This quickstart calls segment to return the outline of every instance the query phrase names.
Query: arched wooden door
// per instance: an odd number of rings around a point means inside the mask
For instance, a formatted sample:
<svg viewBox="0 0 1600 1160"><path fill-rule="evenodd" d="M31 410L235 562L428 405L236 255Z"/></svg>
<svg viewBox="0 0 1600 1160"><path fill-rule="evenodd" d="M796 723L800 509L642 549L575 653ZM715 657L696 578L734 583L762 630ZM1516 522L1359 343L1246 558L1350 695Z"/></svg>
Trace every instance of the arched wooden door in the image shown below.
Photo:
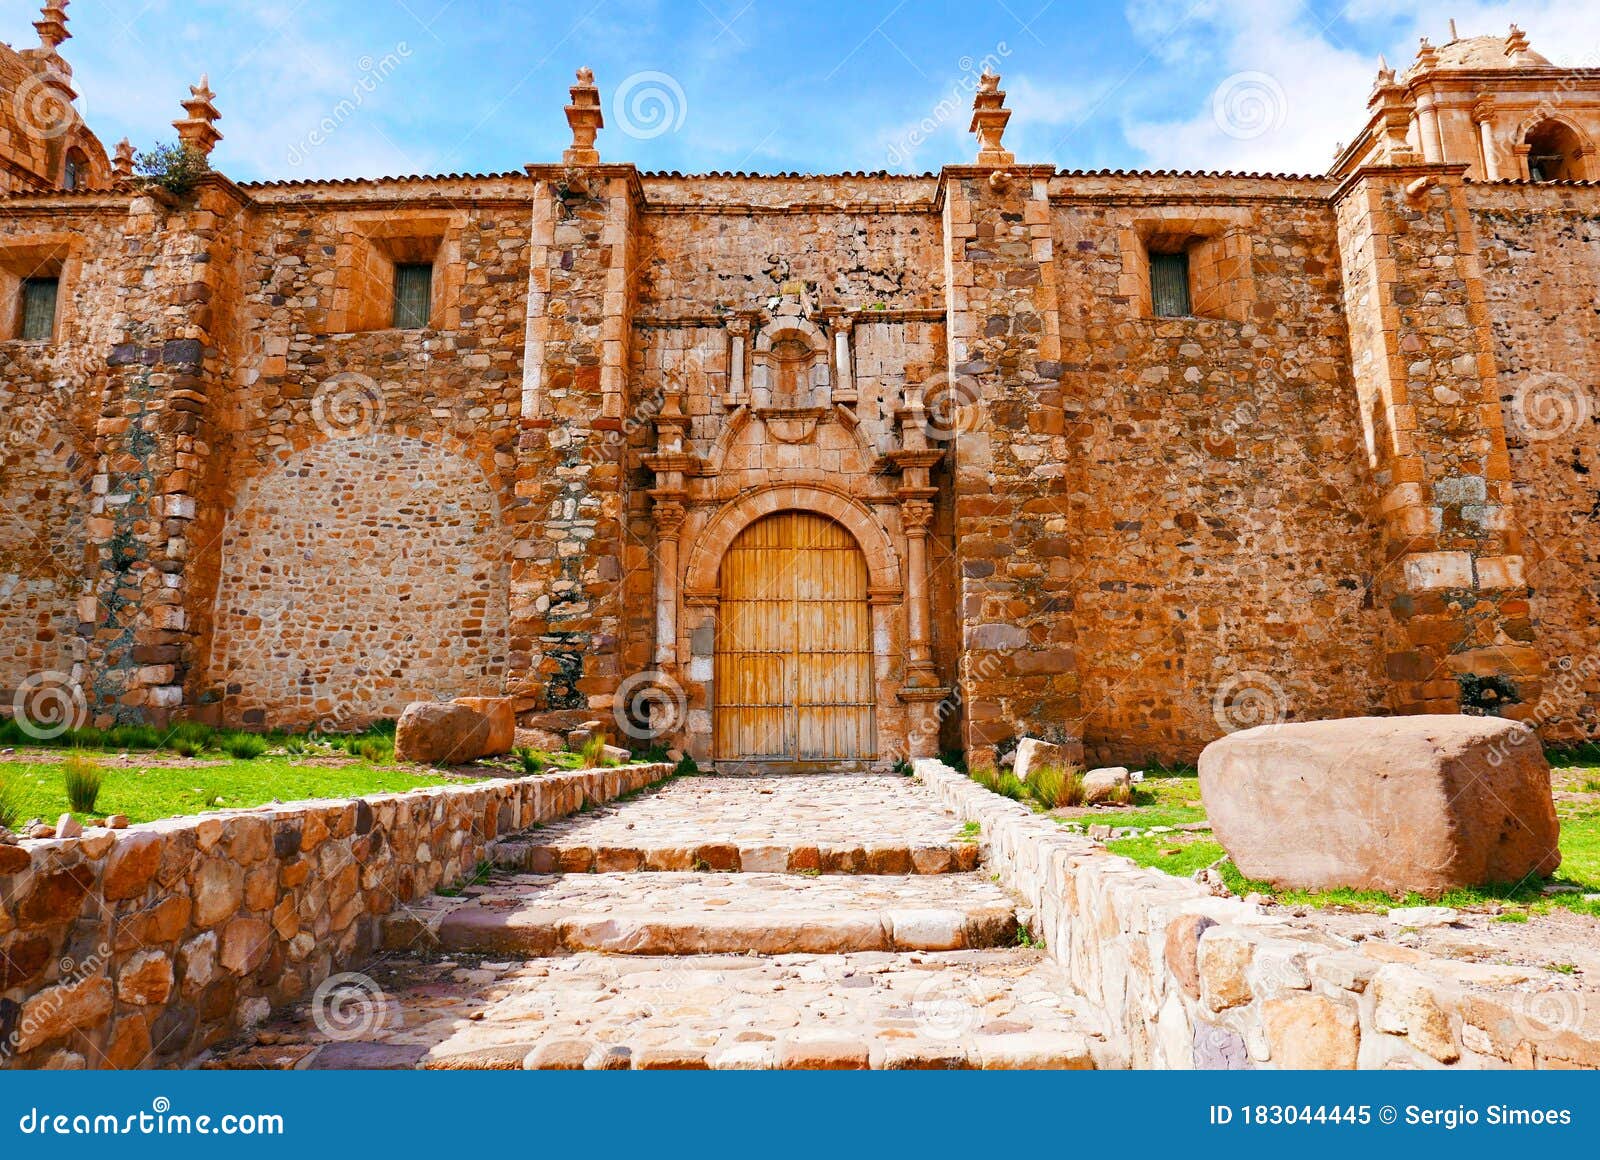
<svg viewBox="0 0 1600 1160"><path fill-rule="evenodd" d="M813 762L862 760L876 757L872 638L866 560L849 531L824 515L785 510L753 522L731 545L721 563L715 675L716 756L721 760Z"/></svg>

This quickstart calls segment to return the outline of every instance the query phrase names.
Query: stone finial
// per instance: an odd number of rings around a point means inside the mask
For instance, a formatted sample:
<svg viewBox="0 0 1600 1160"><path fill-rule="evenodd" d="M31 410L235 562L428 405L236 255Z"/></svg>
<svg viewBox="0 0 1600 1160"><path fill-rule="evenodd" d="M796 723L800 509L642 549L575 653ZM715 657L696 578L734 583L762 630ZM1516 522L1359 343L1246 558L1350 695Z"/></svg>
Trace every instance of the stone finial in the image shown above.
<svg viewBox="0 0 1600 1160"><path fill-rule="evenodd" d="M981 76L974 98L973 115L969 130L977 135L979 143L977 164L981 166L1006 166L1015 163L1014 155L1002 147L1002 137L1013 111L1004 108L1005 92L999 89L1000 76L986 72Z"/></svg>
<svg viewBox="0 0 1600 1160"><path fill-rule="evenodd" d="M1530 43L1525 33L1515 24L1511 24L1505 43L1505 52L1508 57L1514 58L1529 51Z"/></svg>
<svg viewBox="0 0 1600 1160"><path fill-rule="evenodd" d="M594 145L597 133L604 125L599 92L591 69L584 67L576 71L577 84L570 88L571 103L564 108L573 136L572 146L563 153L563 163L570 165L594 165L601 159Z"/></svg>
<svg viewBox="0 0 1600 1160"><path fill-rule="evenodd" d="M125 137L116 145L112 169L115 177L126 180L132 179L134 175L134 163L135 151L131 142Z"/></svg>
<svg viewBox="0 0 1600 1160"><path fill-rule="evenodd" d="M68 17L65 10L69 0L51 0L41 8L41 18L33 23L39 36L40 46L46 53L54 53L58 46L73 35L67 28Z"/></svg>
<svg viewBox="0 0 1600 1160"><path fill-rule="evenodd" d="M213 103L216 94L210 90L207 75L203 74L199 85L190 87L191 97L181 102L187 117L172 123L178 132L182 144L208 156L223 136L215 127L215 122L222 116Z"/></svg>
<svg viewBox="0 0 1600 1160"><path fill-rule="evenodd" d="M1439 58L1437 50L1426 37L1422 37L1420 43L1416 59L1416 68L1423 71L1430 70L1438 66Z"/></svg>
<svg viewBox="0 0 1600 1160"><path fill-rule="evenodd" d="M1405 86L1399 83L1393 70L1383 66L1378 74L1368 107L1379 116L1379 162L1385 164L1405 164L1415 161L1415 155L1409 143L1409 134L1413 108L1407 97Z"/></svg>

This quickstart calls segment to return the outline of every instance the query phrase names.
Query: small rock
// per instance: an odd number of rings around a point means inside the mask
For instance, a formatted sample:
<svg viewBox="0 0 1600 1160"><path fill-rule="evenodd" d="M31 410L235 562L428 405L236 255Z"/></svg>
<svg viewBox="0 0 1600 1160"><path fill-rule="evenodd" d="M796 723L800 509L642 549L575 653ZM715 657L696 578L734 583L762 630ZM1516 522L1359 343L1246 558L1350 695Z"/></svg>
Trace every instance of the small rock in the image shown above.
<svg viewBox="0 0 1600 1160"><path fill-rule="evenodd" d="M55 827L56 836L66 839L82 836L83 828L76 820L71 813L62 813Z"/></svg>
<svg viewBox="0 0 1600 1160"><path fill-rule="evenodd" d="M119 830L127 828L129 824L129 820L126 815L118 814L108 815L104 821L104 824L108 829Z"/></svg>
<svg viewBox="0 0 1600 1160"><path fill-rule="evenodd" d="M17 836L10 830L0 825L0 845L13 845L17 844L18 840Z"/></svg>
<svg viewBox="0 0 1600 1160"><path fill-rule="evenodd" d="M1232 893L1219 871L1211 867L1205 867L1195 872L1192 879L1205 887L1213 896L1221 898L1231 897Z"/></svg>
<svg viewBox="0 0 1600 1160"><path fill-rule="evenodd" d="M1082 784L1085 804L1109 803L1130 791L1132 784L1129 771L1123 767L1106 767L1091 770L1084 774Z"/></svg>
<svg viewBox="0 0 1600 1160"><path fill-rule="evenodd" d="M37 821L27 828L25 832L28 838L38 840L54 838L56 834L55 828Z"/></svg>
<svg viewBox="0 0 1600 1160"><path fill-rule="evenodd" d="M1249 892L1243 899L1244 904L1248 906L1260 906L1266 903L1266 897L1258 892Z"/></svg>
<svg viewBox="0 0 1600 1160"><path fill-rule="evenodd" d="M1130 771L1129 777L1132 784L1139 784L1143 782L1145 778L1145 772L1140 769L1135 771Z"/></svg>
<svg viewBox="0 0 1600 1160"><path fill-rule="evenodd" d="M1112 826L1103 825L1091 825L1088 829L1088 835L1092 840L1103 841L1111 838L1112 832Z"/></svg>
<svg viewBox="0 0 1600 1160"><path fill-rule="evenodd" d="M1390 923L1404 927L1422 928L1451 925L1459 919L1459 912L1453 908L1438 906L1420 906L1395 908L1388 911L1388 919Z"/></svg>
<svg viewBox="0 0 1600 1160"><path fill-rule="evenodd" d="M1554 883L1546 885L1542 889L1542 893L1546 895L1556 895L1576 893L1581 892L1581 887L1569 884L1561 883Z"/></svg>

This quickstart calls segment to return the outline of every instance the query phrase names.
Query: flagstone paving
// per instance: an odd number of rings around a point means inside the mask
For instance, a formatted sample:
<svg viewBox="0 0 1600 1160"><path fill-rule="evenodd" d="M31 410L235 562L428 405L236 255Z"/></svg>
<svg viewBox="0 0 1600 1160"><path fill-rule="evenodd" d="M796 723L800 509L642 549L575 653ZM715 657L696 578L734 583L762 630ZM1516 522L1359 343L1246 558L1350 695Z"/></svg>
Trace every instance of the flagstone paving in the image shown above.
<svg viewBox="0 0 1600 1160"><path fill-rule="evenodd" d="M503 867L539 873L642 870L683 871L702 870L892 874L968 872L978 864L977 845L927 788L909 778L873 775L829 774L752 777L689 777L675 779L659 789L498 842L494 860Z"/></svg>
<svg viewBox="0 0 1600 1160"><path fill-rule="evenodd" d="M591 950L625 954L812 953L881 950L945 950L1012 945L1017 933L1016 904L1001 888L978 875L810 877L786 874L633 874L507 875L460 898L432 897L390 916L384 924L384 945L399 948L435 946L457 951L546 955L562 950Z"/></svg>
<svg viewBox="0 0 1600 1160"><path fill-rule="evenodd" d="M782 777L692 777L513 839L502 847L499 863L524 866L534 850L551 850L564 873L498 873L455 894L422 900L384 920L381 955L347 985L329 985L249 1038L220 1049L207 1066L246 1068L1080 1068L1125 1066L1053 962L1020 944L1016 902L977 867L979 845L921 784L904 778L860 775L793 775ZM717 868L705 850L734 851Z"/></svg>
<svg viewBox="0 0 1600 1160"><path fill-rule="evenodd" d="M386 964L373 973L385 995L358 1036L334 1040L307 1017L271 1025L260 1044L220 1062L232 1067L577 1068L1086 1068L1116 1064L1105 1041L1089 1031L1056 967L1035 950L928 953L654 958L583 954L526 962L406 959Z"/></svg>

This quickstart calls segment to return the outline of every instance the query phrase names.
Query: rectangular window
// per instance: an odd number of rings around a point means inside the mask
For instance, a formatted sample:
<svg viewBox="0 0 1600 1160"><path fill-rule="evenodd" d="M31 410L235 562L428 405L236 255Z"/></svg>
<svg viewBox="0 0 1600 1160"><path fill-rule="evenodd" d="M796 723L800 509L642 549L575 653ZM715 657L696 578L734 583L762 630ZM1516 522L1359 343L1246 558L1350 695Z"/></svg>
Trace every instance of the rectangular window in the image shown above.
<svg viewBox="0 0 1600 1160"><path fill-rule="evenodd" d="M394 327L404 329L424 329L430 324L433 268L431 264L398 264L395 268Z"/></svg>
<svg viewBox="0 0 1600 1160"><path fill-rule="evenodd" d="M1150 274L1153 312L1156 317L1187 317L1193 314L1189 280L1189 264L1187 252L1173 253L1156 253L1150 255Z"/></svg>
<svg viewBox="0 0 1600 1160"><path fill-rule="evenodd" d="M56 311L59 282L57 278L29 278L22 281L22 291L20 337L25 341L50 341L54 336Z"/></svg>

